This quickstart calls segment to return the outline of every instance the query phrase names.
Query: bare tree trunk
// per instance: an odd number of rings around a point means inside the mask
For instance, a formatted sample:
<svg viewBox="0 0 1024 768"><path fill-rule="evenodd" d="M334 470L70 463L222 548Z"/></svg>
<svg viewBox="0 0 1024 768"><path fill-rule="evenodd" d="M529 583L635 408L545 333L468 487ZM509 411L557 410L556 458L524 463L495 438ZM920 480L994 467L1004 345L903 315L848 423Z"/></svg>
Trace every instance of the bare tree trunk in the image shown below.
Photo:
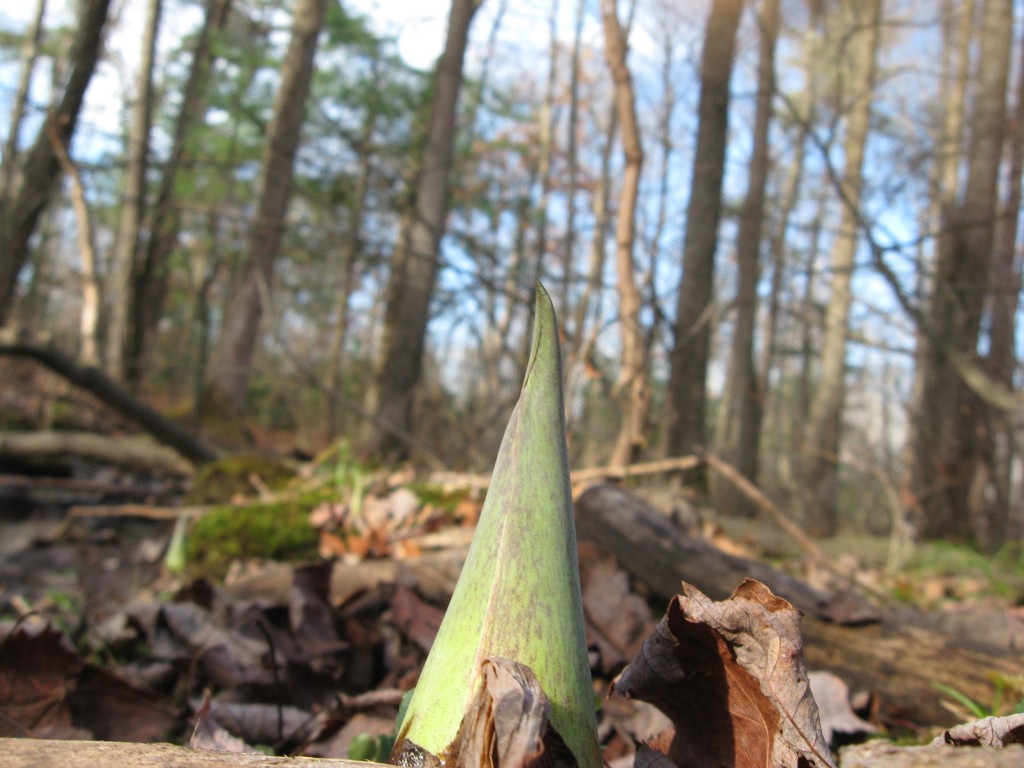
<svg viewBox="0 0 1024 768"><path fill-rule="evenodd" d="M702 58L697 140L691 180L683 258L683 276L680 283L666 407L666 454L671 455L688 455L706 447L705 430L706 383L711 331L712 296L727 135L731 77L736 34L744 0L714 0L708 21Z"/></svg>
<svg viewBox="0 0 1024 768"><path fill-rule="evenodd" d="M436 69L428 132L415 180L415 200L403 223L393 256L388 283L380 362L367 393L366 410L374 415L378 423L384 423L408 433L412 424L412 401L421 375L429 311L438 269L440 244L444 231L449 201L449 178L452 164L457 105L463 77L462 69L470 25L481 0L452 0L446 43ZM393 435L372 427L364 432L363 447L373 453L405 450Z"/></svg>
<svg viewBox="0 0 1024 768"><path fill-rule="evenodd" d="M602 279L606 258L606 238L608 226L611 183L611 157L619 122L616 106L613 99L609 106L607 127L601 147L600 175L592 199L592 212L594 219L594 232L588 251L587 272L582 294L575 308L576 345L573 350L573 358L576 362L582 357L586 344L587 323L595 302L599 302L602 289Z"/></svg>
<svg viewBox="0 0 1024 768"><path fill-rule="evenodd" d="M845 18L844 28L848 36L850 91L843 96L850 106L844 146L845 164L841 189L843 210L839 236L833 250L831 291L827 311L820 377L812 404L809 422L801 447L799 480L806 523L812 533L821 535L833 533L837 520L838 484L838 464L842 415L845 397L846 345L849 313L852 305L852 282L859 236L860 202L864 153L869 126L882 14L882 0L848 0L841 5Z"/></svg>
<svg viewBox="0 0 1024 768"><path fill-rule="evenodd" d="M15 181L19 157L18 146L18 139L26 108L29 90L42 42L43 22L46 6L46 0L38 0L35 16L28 30L22 47L21 70L9 121L8 134L0 164L0 200L6 199Z"/></svg>
<svg viewBox="0 0 1024 768"><path fill-rule="evenodd" d="M1009 164L1006 196L998 222L990 283L990 342L987 360L990 376L1009 390L1013 389L1014 372L1017 359L1015 348L1022 266L1017 244L1024 175L1024 55L1018 60L1016 102L1012 119L1012 133L1008 138ZM983 525L988 534L985 544L992 551L997 550L1011 534L1009 527L1011 510L1020 506L1014 504L1012 489L1012 465L1016 451L1014 431L1018 419L1012 415L989 407L986 411L992 427L984 437L986 443L982 452L991 458L993 465L991 487L994 492Z"/></svg>
<svg viewBox="0 0 1024 768"><path fill-rule="evenodd" d="M0 326L10 318L18 276L29 255L29 242L36 229L39 218L54 192L61 170L51 137L52 130L56 130L61 146L67 146L73 134L86 91L99 58L110 0L90 0L83 8L70 56L71 71L61 102L48 116L25 160L21 181L8 197L0 199L0 281Z"/></svg>
<svg viewBox="0 0 1024 768"><path fill-rule="evenodd" d="M580 106L579 89L581 70L582 38L583 24L586 8L586 0L577 0L574 24L573 43L570 68L569 107L566 154L567 172L568 177L566 195L567 200L566 225L563 259L566 265L565 272L568 277L575 260L576 232L576 201L579 188L579 146L578 135ZM568 360L575 360L582 341L583 328L578 326L566 329L569 342L565 354ZM570 306L566 306L562 312L563 326L567 326L574 316L570 311ZM571 406L567 398L567 409Z"/></svg>
<svg viewBox="0 0 1024 768"><path fill-rule="evenodd" d="M624 159L623 177L616 222L616 255L615 259L621 335L621 367L615 391L620 403L621 423L610 463L625 466L638 458L645 436L644 428L650 397L647 381L647 363L643 332L640 322L641 296L636 284L633 252L635 240L635 220L643 158L632 79L627 64L627 47L624 33L619 23L615 0L602 0L601 9L604 30L606 59L615 85L615 98L621 127Z"/></svg>
<svg viewBox="0 0 1024 768"><path fill-rule="evenodd" d="M175 118L170 151L148 217L149 236L135 263L129 301L130 321L124 367L126 382L136 386L143 377L150 352L155 345L156 334L168 288L169 259L177 245L180 217L175 205L175 185L178 174L187 164L187 139L191 128L200 115L205 84L213 61L211 36L227 26L232 0L206 0L204 20L197 37L188 76L181 97L181 105Z"/></svg>
<svg viewBox="0 0 1024 768"><path fill-rule="evenodd" d="M544 93L538 116L539 165L538 172L541 187L540 196L537 205L536 255L537 274L540 279L545 273L545 267L548 255L548 231L550 202L552 183L552 159L554 151L554 105L557 76L557 23L558 1L552 0L549 18L549 63ZM563 274L558 294L557 310L564 315L568 310L570 277L568 271Z"/></svg>
<svg viewBox="0 0 1024 768"><path fill-rule="evenodd" d="M978 63L977 89L971 112L966 186L961 203L948 206L944 212L945 227L940 240L927 326L922 331L922 375L916 415L908 449L910 455L903 495L906 515L912 519L919 538L972 538L971 511L979 512L991 470L991 457L985 456L979 432L987 432L980 401L957 375L947 349L975 361L985 295L988 291L998 205L997 184L1005 133L1005 102L1013 24L1013 0L985 0L980 39L984 40ZM939 401L947 407L934 408Z"/></svg>
<svg viewBox="0 0 1024 768"><path fill-rule="evenodd" d="M281 70L281 79L266 140L258 192L255 221L251 225L246 257L240 278L233 287L219 338L211 358L208 381L213 391L225 397L232 407L240 408L244 402L253 355L257 345L263 312L270 309L273 287L273 271L285 229L285 218L292 191L295 159L299 145L318 38L325 18L327 0L299 0L294 9L292 35Z"/></svg>
<svg viewBox="0 0 1024 768"><path fill-rule="evenodd" d="M97 259L91 213L89 209L80 172L68 154L67 147L63 146L55 124L49 123L48 127L57 159L71 186L71 198L77 226L79 255L81 260L81 304L79 328L80 343L79 362L86 366L96 366L100 364L98 333L102 300L102 292L97 267Z"/></svg>
<svg viewBox="0 0 1024 768"><path fill-rule="evenodd" d="M342 364L349 326L349 304L355 283L356 263L363 246L363 227L371 170L371 157L370 146L377 124L379 115L376 105L372 103L365 118L361 140L359 167L350 215L351 219L341 257L339 287L336 299L337 317L333 331L328 366L328 390L326 400L325 428L327 443L333 442L338 433L338 395L342 387Z"/></svg>
<svg viewBox="0 0 1024 768"><path fill-rule="evenodd" d="M757 478L763 403L763 392L754 365L754 338L757 310L757 289L760 278L761 243L765 210L765 191L769 169L768 137L775 89L774 54L779 22L779 0L764 0L758 18L760 37L757 102L752 153L749 163L749 182L746 197L741 211L737 244L738 280L735 323L728 374L717 422L716 451L726 462L735 466L745 478L756 484ZM716 475L711 475L716 510L723 513L752 516L755 510L748 498L737 492L732 484L717 482Z"/></svg>
<svg viewBox="0 0 1024 768"><path fill-rule="evenodd" d="M939 344L932 340L927 328L918 327L916 336L914 380L906 440L903 450L903 465L899 488L904 507L897 523L900 535L908 544L913 537L923 511L920 501L933 492L926 486L935 480L929 469L940 438L942 416L931 406L949 385L950 371L942 373L943 361ZM934 172L932 200L928 212L928 226L940 230L945 210L952 210L956 203L963 150L964 107L970 70L970 47L973 34L974 0L966 0L960 8L955 0L946 0L943 9L944 68L943 83L945 93L943 123L937 142L941 148ZM920 295L934 294L940 251L937 244L930 275L923 253L918 265L918 282ZM933 297L925 309L929 323L943 320L935 316L939 309Z"/></svg>
<svg viewBox="0 0 1024 768"><path fill-rule="evenodd" d="M112 262L113 284L110 288L110 307L106 349L106 362L108 374L119 380L124 380L124 361L131 301L131 287L146 202L146 178L148 166L149 140L154 99L153 88L153 73L163 0L149 0L137 81L132 123L128 140L128 154L124 177L124 197L121 207L121 219Z"/></svg>

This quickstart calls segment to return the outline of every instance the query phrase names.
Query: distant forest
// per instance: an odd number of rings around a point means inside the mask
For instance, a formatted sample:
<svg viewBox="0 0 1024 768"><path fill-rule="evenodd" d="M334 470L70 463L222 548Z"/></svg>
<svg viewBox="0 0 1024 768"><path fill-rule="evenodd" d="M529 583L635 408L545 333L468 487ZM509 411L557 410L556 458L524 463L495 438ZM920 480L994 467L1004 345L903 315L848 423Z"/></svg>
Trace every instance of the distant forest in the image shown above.
<svg viewBox="0 0 1024 768"><path fill-rule="evenodd" d="M385 22L337 0L24 0L20 18L0 11L0 324L7 336L52 346L210 439L317 450L342 439L373 462L404 460L478 471L489 468L525 371L534 285L546 285L560 320L569 443L574 466L614 465L709 453L736 469L813 535L859 529L917 540L966 540L994 552L1024 541L1024 395L1021 391L1021 196L1024 167L1024 7L1007 0L452 0L436 66L424 72L407 64ZM722 515L754 515L751 499L712 469L687 479Z"/></svg>

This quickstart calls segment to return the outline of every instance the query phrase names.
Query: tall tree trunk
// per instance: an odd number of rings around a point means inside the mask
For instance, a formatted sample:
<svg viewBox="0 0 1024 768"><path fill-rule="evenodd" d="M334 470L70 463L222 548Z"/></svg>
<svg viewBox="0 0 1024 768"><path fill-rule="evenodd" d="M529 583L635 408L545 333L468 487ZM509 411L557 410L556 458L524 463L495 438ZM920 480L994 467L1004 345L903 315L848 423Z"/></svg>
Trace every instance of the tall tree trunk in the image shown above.
<svg viewBox="0 0 1024 768"><path fill-rule="evenodd" d="M6 199L15 181L19 157L18 140L26 108L30 86L42 43L43 23L46 7L46 0L37 0L36 13L28 30L22 47L21 70L8 125L8 134L0 164L0 200Z"/></svg>
<svg viewBox="0 0 1024 768"><path fill-rule="evenodd" d="M578 136L580 105L579 88L581 76L582 37L583 25L586 9L586 0L577 0L574 23L570 70L569 97L569 109L566 148L567 179L566 200L566 225L563 258L566 275L570 273L571 265L575 263L576 237L576 203L579 190L579 146ZM562 311L563 325L569 338L566 347L566 358L575 362L582 340L582 328L578 326L570 328L568 326L574 316L567 307ZM568 397L572 393L567 393L567 408L571 407Z"/></svg>
<svg viewBox="0 0 1024 768"><path fill-rule="evenodd" d="M727 136L731 78L736 35L744 0L714 0L708 20L702 57L697 137L690 188L683 256L683 274L679 289L666 407L666 454L685 455L705 448L706 373L708 368L715 265Z"/></svg>
<svg viewBox="0 0 1024 768"><path fill-rule="evenodd" d="M1017 356L1015 350L1022 264L1017 245L1024 173L1024 54L1018 60L1016 100L1012 122L1012 133L1008 138L1009 164L1006 195L997 228L990 289L990 342L987 360L989 372L993 379L1008 389L1012 389ZM988 548L995 550L1013 533L1009 528L1011 510L1020 506L1014 504L1012 489L1012 466L1016 452L1014 436L1015 420L1012 415L989 408L989 415L993 428L986 436L985 455L991 456L993 463L992 484L994 498L984 527L989 533Z"/></svg>
<svg viewBox="0 0 1024 768"><path fill-rule="evenodd" d="M470 26L481 0L452 0L445 47L435 71L431 109L426 141L419 159L415 182L415 199L403 222L392 260L388 284L380 361L367 394L367 410L377 417L377 422L408 433L412 425L413 396L421 376L430 305L438 269L440 244L444 231L449 203L449 177L451 171L458 99L463 77L463 63ZM406 450L393 433L384 433L374 426L364 431L363 448L374 453Z"/></svg>
<svg viewBox="0 0 1024 768"><path fill-rule="evenodd" d="M970 49L973 36L974 0L945 0L943 7L943 72L944 112L940 133L936 142L940 148L934 170L932 197L925 226L935 232L941 229L944 213L956 206L961 163L964 153L964 108L970 71ZM929 470L940 438L942 417L931 405L949 383L948 372L942 373L943 361L939 344L934 342L927 327L918 327L916 337L914 379L900 482L900 496L904 504L896 527L906 544L913 538L922 515L921 499L933 492L926 487L936 479ZM940 248L936 245L931 264L926 263L927 254L922 251L918 266L918 291L923 297L934 293ZM932 299L925 311L929 325L935 321L939 308Z"/></svg>
<svg viewBox="0 0 1024 768"><path fill-rule="evenodd" d="M85 94L100 55L103 33L111 0L89 0L83 9L75 36L70 57L71 71L60 104L49 114L25 160L21 181L8 197L0 200L0 325L5 324L11 315L18 277L29 256L29 242L35 231L40 215L52 196L62 171L50 136L55 129L62 146L68 146L73 135Z"/></svg>
<svg viewBox="0 0 1024 768"><path fill-rule="evenodd" d="M976 512L984 494L971 494L986 485L985 474L991 472L991 458L981 454L984 444L977 431L986 432L981 403L954 371L950 351L976 361L982 311L988 287L998 207L997 185L1005 133L1005 102L1013 24L1013 0L985 0L983 14L976 90L971 113L966 185L961 202L946 207L938 252L933 289L927 315L927 327L922 330L922 377L908 451L910 455L903 495L905 514L913 520L916 533L922 539L972 538L971 511ZM945 403L947 407L935 408L935 403Z"/></svg>
<svg viewBox="0 0 1024 768"><path fill-rule="evenodd" d="M841 187L842 219L832 258L832 278L822 349L821 371L812 403L809 421L801 446L799 483L805 522L811 532L820 535L832 533L837 524L838 472L842 417L845 400L846 345L849 315L852 304L852 284L859 235L860 205L864 153L868 134L881 26L882 0L847 0L841 4L849 54L848 65L850 88L843 96L850 109L847 119L844 147L845 162Z"/></svg>
<svg viewBox="0 0 1024 768"><path fill-rule="evenodd" d="M109 286L111 300L107 336L106 363L108 374L119 380L124 380L124 357L128 335L132 279L146 202L146 178L148 166L149 140L153 108L153 73L163 0L149 0L137 79L132 121L128 139L128 154L124 177L124 197L121 207L121 219L112 262L113 285Z"/></svg>
<svg viewBox="0 0 1024 768"><path fill-rule="evenodd" d="M281 69L281 78L267 135L258 187L255 221L251 225L241 275L233 287L218 341L211 358L208 381L214 392L225 397L233 407L240 408L244 402L254 352L257 346L262 316L270 307L273 290L273 271L285 230L285 219L293 187L294 163L300 141L306 102L309 92L317 43L325 18L327 0L298 0L293 13L292 35Z"/></svg>
<svg viewBox="0 0 1024 768"><path fill-rule="evenodd" d="M134 263L129 303L130 325L123 369L126 381L135 386L143 378L149 355L155 344L156 335L168 289L170 255L177 248L180 217L175 198L175 186L178 175L188 163L187 138L194 123L200 118L206 81L213 61L212 36L225 28L229 17L232 0L206 0L204 20L197 37L187 79L181 95L181 105L175 118L170 149L148 217L149 237Z"/></svg>
<svg viewBox="0 0 1024 768"><path fill-rule="evenodd" d="M757 102L747 194L741 211L737 244L738 279L735 324L726 386L717 421L716 452L739 470L747 479L756 484L757 478L763 403L763 394L754 364L754 338L757 310L757 289L760 278L761 243L765 210L765 192L769 168L768 138L775 90L774 56L779 22L779 0L764 0L758 18L760 41ZM752 516L756 511L748 498L737 491L732 483L719 482L711 475L716 510L726 514Z"/></svg>
<svg viewBox="0 0 1024 768"><path fill-rule="evenodd" d="M80 171L69 156L67 147L62 144L55 123L49 123L50 136L59 163L70 184L72 205L76 219L78 248L81 265L80 275L81 285L81 305L79 325L79 362L83 365L92 367L100 365L99 333L102 299L102 293L97 264L94 230Z"/></svg>
<svg viewBox="0 0 1024 768"><path fill-rule="evenodd" d="M638 457L645 440L645 424L650 398L647 376L647 358L642 327L640 322L641 296L636 283L633 252L635 243L635 221L643 159L632 78L627 65L627 48L626 39L618 19L615 0L601 0L601 11L604 30L606 59L615 85L615 98L621 126L624 164L615 232L616 244L615 260L621 334L621 369L615 389L620 405L621 423L611 459L612 464L624 465L631 463Z"/></svg>

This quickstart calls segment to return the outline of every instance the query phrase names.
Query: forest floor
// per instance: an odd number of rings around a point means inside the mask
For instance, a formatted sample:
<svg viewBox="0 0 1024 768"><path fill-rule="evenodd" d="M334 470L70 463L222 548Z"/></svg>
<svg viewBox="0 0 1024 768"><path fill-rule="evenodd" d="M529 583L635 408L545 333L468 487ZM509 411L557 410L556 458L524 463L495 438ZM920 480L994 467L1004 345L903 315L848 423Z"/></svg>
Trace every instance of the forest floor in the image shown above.
<svg viewBox="0 0 1024 768"><path fill-rule="evenodd" d="M480 498L421 485L408 476L367 477L358 519L352 517L352 494L309 506L303 524L317 531L320 558L299 563L260 558L196 559L179 572L169 570L165 559L175 526L174 519L146 519L147 510L164 511L178 493L172 482L156 481L146 504L110 508L109 488L131 478L109 468L103 488L70 505L69 490L38 484L8 490L0 505L0 656L0 735L135 741L165 740L241 750L250 746L276 753L385 759L398 703L415 678L435 634L471 534ZM939 612L984 608L995 614L1014 612L1024 623L1024 574L1018 564L997 562L962 548L944 547L916 553L898 573L886 569L890 541L879 537L844 536L818 542L823 550L899 600ZM602 551L586 543L580 546L586 600L615 604L605 618L589 619L596 688L602 696L663 610ZM703 526L716 545L735 555L769 561L812 584L827 577L770 524L759 520L709 520ZM630 760L634 742L652 738L667 726L663 715L639 702L610 698L600 711L606 761ZM886 733L904 740L926 741L942 728L906 723L895 733L875 719L871 691L849 692L851 707L825 728L835 746ZM1000 679L995 700L974 702L950 688L935 689L957 721L1024 710L1024 664L1019 678Z"/></svg>
<svg viewBox="0 0 1024 768"><path fill-rule="evenodd" d="M0 465L0 736L147 742L161 740L235 751L256 749L277 754L386 760L399 702L414 683L443 615L473 531L484 491L475 477L428 482L407 469L365 471L341 449L304 464L233 459L192 480L79 459ZM886 601L944 615L966 614L982 636L987 615L1024 636L1024 563L1019 552L991 558L959 546L919 546L894 567L891 541L884 537L845 535L816 542L832 566L813 560L771 521L720 519L700 509L694 532L728 554L770 564L815 588L828 589L837 565ZM637 653L666 609L662 597L626 573L610 554L589 541L580 541L580 560L603 758L614 767L632 765L635 743L661 739L671 726L657 709L634 699L605 698L613 679ZM821 706L823 730L832 748L878 736L924 744L951 724L1024 711L1024 659L1018 673L998 675L990 700L972 700L952 685L935 686L933 694L950 716L944 724L889 718L876 690L814 689L815 698L837 695L842 706ZM672 518L671 494L657 482L630 488ZM185 510L188 542L174 541L177 518ZM119 424L77 424L116 434ZM1021 659L1022 645L1007 641Z"/></svg>

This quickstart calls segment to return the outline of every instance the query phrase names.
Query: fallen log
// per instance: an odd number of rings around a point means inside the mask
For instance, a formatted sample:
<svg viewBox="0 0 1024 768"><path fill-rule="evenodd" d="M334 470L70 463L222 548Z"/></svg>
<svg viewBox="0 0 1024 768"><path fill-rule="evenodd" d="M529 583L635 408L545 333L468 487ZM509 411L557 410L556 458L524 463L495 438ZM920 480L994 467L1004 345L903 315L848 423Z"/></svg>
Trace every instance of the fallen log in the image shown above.
<svg viewBox="0 0 1024 768"><path fill-rule="evenodd" d="M943 704L936 684L945 684L978 702L987 703L995 699L994 675L1024 675L1019 639L1024 636L1024 622L1007 615L1006 620L1021 625L1004 636L1002 648L993 638L952 636L937 632L927 615L907 610L877 612L878 620L868 621L870 614L863 614L858 625L843 625L825 618L836 615L833 596L758 562L724 554L706 541L685 535L666 515L615 486L603 485L590 488L575 501L578 538L595 542L614 555L624 570L665 602L679 592L683 579L717 600L729 596L745 575L758 579L803 611L804 656L810 668L830 671L840 676L853 689L877 693L883 722L924 726L956 724L957 719Z"/></svg>
<svg viewBox="0 0 1024 768"><path fill-rule="evenodd" d="M110 407L139 425L160 442L173 448L190 460L200 463L208 462L216 458L216 452L208 445L184 428L163 416L152 407L140 400L98 368L81 365L56 347L40 343L16 333L11 329L0 329L0 355L28 357L37 361L77 386L89 392Z"/></svg>
<svg viewBox="0 0 1024 768"><path fill-rule="evenodd" d="M346 759L287 757L214 751L181 747L165 744L0 738L0 753L7 768L37 768L41 766L60 766L64 768L169 768L262 768L266 766L277 768L373 768L380 764Z"/></svg>
<svg viewBox="0 0 1024 768"><path fill-rule="evenodd" d="M173 449L140 436L124 436L114 437L86 432L70 432L46 430L34 432L0 432L0 458L10 458L34 460L59 458L70 456L91 460L96 460L131 469L160 472L181 477L191 477L195 472L194 466Z"/></svg>

